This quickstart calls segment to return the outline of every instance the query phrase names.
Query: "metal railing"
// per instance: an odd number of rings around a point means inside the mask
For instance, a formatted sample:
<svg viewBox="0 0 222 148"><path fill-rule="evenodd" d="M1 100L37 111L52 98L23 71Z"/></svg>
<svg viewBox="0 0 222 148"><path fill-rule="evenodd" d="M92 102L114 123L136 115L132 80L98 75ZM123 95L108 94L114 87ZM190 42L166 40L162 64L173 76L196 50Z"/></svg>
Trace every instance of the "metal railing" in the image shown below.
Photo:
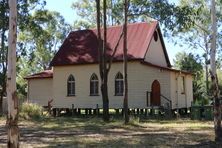
<svg viewBox="0 0 222 148"><path fill-rule="evenodd" d="M172 101L168 98L165 96L161 94L160 95L160 106L161 106L168 109L172 109ZM147 101L147 107L149 106L153 106L155 105L151 104L151 96L152 92L147 91L146 93ZM165 104L163 103L166 102ZM166 101L163 101L164 100Z"/></svg>

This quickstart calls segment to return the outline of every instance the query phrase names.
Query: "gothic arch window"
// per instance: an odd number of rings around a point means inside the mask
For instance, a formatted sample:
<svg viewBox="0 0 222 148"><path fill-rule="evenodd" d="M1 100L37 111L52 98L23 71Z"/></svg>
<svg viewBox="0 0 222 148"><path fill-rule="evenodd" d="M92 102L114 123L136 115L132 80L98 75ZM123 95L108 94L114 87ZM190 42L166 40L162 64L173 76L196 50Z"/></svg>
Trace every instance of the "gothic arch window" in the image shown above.
<svg viewBox="0 0 222 148"><path fill-rule="evenodd" d="M69 75L68 79L67 80L67 96L75 96L75 79L73 75Z"/></svg>
<svg viewBox="0 0 222 148"><path fill-rule="evenodd" d="M116 75L115 80L115 95L118 96L123 96L124 86L123 76L119 71Z"/></svg>
<svg viewBox="0 0 222 148"><path fill-rule="evenodd" d="M97 96L99 93L98 89L99 91L99 81L97 76L94 72L94 75L93 73L90 79L90 95L93 96Z"/></svg>

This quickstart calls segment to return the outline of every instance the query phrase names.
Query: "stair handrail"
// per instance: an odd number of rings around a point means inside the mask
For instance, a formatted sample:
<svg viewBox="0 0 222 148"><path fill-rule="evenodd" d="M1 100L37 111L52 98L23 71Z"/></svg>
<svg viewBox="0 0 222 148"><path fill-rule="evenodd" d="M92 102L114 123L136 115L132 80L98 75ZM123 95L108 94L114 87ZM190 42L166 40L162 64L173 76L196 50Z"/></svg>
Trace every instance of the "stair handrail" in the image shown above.
<svg viewBox="0 0 222 148"><path fill-rule="evenodd" d="M169 101L170 107L171 110L172 108L172 101L162 94L159 95L166 100L168 103Z"/></svg>

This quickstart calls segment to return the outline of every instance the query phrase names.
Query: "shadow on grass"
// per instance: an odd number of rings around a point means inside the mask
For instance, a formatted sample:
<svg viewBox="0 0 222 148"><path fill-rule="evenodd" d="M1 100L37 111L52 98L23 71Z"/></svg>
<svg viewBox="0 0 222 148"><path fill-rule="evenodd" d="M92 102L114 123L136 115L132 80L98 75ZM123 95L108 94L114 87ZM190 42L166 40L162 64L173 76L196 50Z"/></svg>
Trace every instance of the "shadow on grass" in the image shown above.
<svg viewBox="0 0 222 148"><path fill-rule="evenodd" d="M192 147L217 146L213 142L209 140L209 136L207 132L200 133L200 129L197 129L198 132L191 133L191 130L187 133L185 129L184 132L178 132L173 130L173 126L169 128L165 128L162 126L156 129L151 126L151 129L147 126L143 125L143 123L150 123L153 125L159 124L184 123L193 123L193 121L175 120L169 120L165 121L159 120L145 120L140 123L140 119L136 118L131 122L127 125L124 125L122 118L120 119L111 119L111 121L107 123L100 118L94 117L83 118L83 117L78 118L64 117L60 117L56 118L46 118L38 120L32 121L31 124L25 124L29 122L25 121L20 122L20 126L21 142L26 144L30 144L34 147L38 146L39 144L43 144L47 147L150 147L154 146L157 147ZM0 125L0 137L3 137L4 140L0 139L0 143L6 143L6 133L4 127ZM209 143L204 143L205 141L209 141ZM200 122L194 121L195 124Z"/></svg>
<svg viewBox="0 0 222 148"><path fill-rule="evenodd" d="M182 139L176 142L178 135L174 134L168 135L170 134L139 134L127 136L113 137L108 134L110 133L106 133L109 135L103 136L104 137L98 139L94 137L83 137L79 136L69 137L64 137L64 141L60 139L55 140L57 141L49 142L47 147L196 147L194 148L199 147L201 148L206 147L218 147L218 145L217 145L212 141L205 142L205 140L203 141L198 142L198 144L183 144L185 143L189 143L192 141L185 141ZM195 136L202 136L204 135L195 134Z"/></svg>
<svg viewBox="0 0 222 148"><path fill-rule="evenodd" d="M205 140L207 141L199 141L199 143L197 144L183 144L178 147L191 148L221 148L222 146L222 144L218 144L214 141L209 141Z"/></svg>

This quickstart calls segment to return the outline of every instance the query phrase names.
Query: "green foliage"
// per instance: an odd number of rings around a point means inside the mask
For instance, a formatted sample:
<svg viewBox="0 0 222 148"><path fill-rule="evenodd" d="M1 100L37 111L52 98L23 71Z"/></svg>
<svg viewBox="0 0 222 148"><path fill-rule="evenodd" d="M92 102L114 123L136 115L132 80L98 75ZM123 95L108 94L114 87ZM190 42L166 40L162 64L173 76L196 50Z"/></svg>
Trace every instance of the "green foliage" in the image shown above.
<svg viewBox="0 0 222 148"><path fill-rule="evenodd" d="M8 38L7 34L9 25L9 7L8 0L0 0L0 45L0 70L1 68L0 75L0 87L2 88L2 92L0 94L1 99L5 94L6 96L6 79L7 63L7 59L8 45L7 40L8 42ZM18 19L17 24L18 32L19 32L25 28L29 21L29 18L32 11L35 10L41 9L44 7L45 3L45 1L43 0L19 0L17 1ZM0 106L1 106L2 102L1 100L0 102ZM0 107L0 112L1 112L1 108ZM19 53L19 52L20 51L16 52Z"/></svg>
<svg viewBox="0 0 222 148"><path fill-rule="evenodd" d="M192 17L197 15L198 14L197 10L192 8L193 7L185 6L177 6L174 4L169 3L168 0L163 0L159 1L155 0L131 0L128 14L128 18L129 22L145 21L149 21L155 19L161 22L161 24L164 24L165 28L166 28L172 31L173 30L177 29L178 30L182 30L191 26L193 26L193 21ZM76 11L80 19L74 23L74 28L77 29L82 27L85 28L91 27L95 27L96 23L96 8L95 1L93 0L83 0L81 1L77 1L73 3L72 8ZM107 0L107 4L108 6L107 11L108 25L114 25L121 24L123 21L123 1L111 0ZM101 10L102 12L102 7Z"/></svg>
<svg viewBox="0 0 222 148"><path fill-rule="evenodd" d="M187 71L195 74L199 77L200 77L203 70L202 64L199 56L198 55L196 56L191 53L188 54L184 52L180 52L176 54L176 59L174 61L174 66L179 69Z"/></svg>
<svg viewBox="0 0 222 148"><path fill-rule="evenodd" d="M199 106L208 105L211 103L213 103L208 99L210 98L200 98L202 99L198 99L194 100L193 104L191 105L195 106Z"/></svg>
<svg viewBox="0 0 222 148"><path fill-rule="evenodd" d="M24 98L26 90L26 83L23 78L28 75L48 68L49 64L57 49L58 49L65 37L71 29L69 24L67 24L62 16L57 12L52 12L44 9L46 2L45 0L18 0L18 37L17 62L17 85L19 96L20 97ZM8 48L7 43L7 35L6 35L8 28L9 13L8 0L0 0L0 18L1 16L0 25L0 42L1 40L0 47L0 85L3 89L3 93L1 95L5 95L6 87L6 81L7 59L7 52Z"/></svg>
<svg viewBox="0 0 222 148"><path fill-rule="evenodd" d="M206 94L204 82L203 77L203 69L201 61L199 56L196 56L190 53L188 54L184 52L178 52L180 53L176 54L176 58L174 61L174 65L177 69L186 71L190 72L194 74L193 85L193 92L194 100L200 100L202 101L207 98L207 94Z"/></svg>
<svg viewBox="0 0 222 148"><path fill-rule="evenodd" d="M21 51L20 52L20 56L24 56L29 59L25 59L33 63L36 69L46 69L49 65L50 60L51 60L62 41L71 29L69 25L65 22L64 18L57 12L53 12L46 10L39 10L34 12L32 16L30 16L30 20L29 23L25 29L25 30L20 33L18 38L21 46L20 47Z"/></svg>
<svg viewBox="0 0 222 148"><path fill-rule="evenodd" d="M179 7L187 7L192 8L195 13L196 11L196 14L191 14L190 18L192 19L193 25L190 26L183 30L175 30L173 31L173 35L177 37L180 41L180 42L176 43L181 46L185 45L189 47L189 49L193 49L197 54L197 51L199 55L204 61L205 68L209 63L210 48L211 38L211 22L210 1L208 0L180 0L178 8ZM216 54L221 54L222 40L221 31L222 33L222 28L220 27L222 24L222 17L220 12L221 10L219 9L222 5L221 1L217 1L218 8L217 11L217 25L218 23L217 43L218 53ZM218 60L217 65L219 68L221 61L221 56L218 56L217 59Z"/></svg>
<svg viewBox="0 0 222 148"><path fill-rule="evenodd" d="M66 23L63 17L57 12L45 10L38 10L34 11L32 15L30 15L29 23L28 23L26 28L19 34L18 39L19 44L18 59L17 72L18 70L17 78L18 88L20 96L24 96L26 92L25 88L27 84L23 77L49 68L49 64L55 53L58 49L64 39L71 29L70 25Z"/></svg>
<svg viewBox="0 0 222 148"><path fill-rule="evenodd" d="M96 25L96 1L94 0L80 0L82 1L77 1L72 4L72 8L77 12L77 14L79 17L78 21L75 21L73 26L75 30L76 29L79 29L95 27Z"/></svg>
<svg viewBox="0 0 222 148"><path fill-rule="evenodd" d="M43 108L40 106L36 104L28 103L23 103L20 108L19 116L22 118L27 119L41 119L39 118L43 117Z"/></svg>

